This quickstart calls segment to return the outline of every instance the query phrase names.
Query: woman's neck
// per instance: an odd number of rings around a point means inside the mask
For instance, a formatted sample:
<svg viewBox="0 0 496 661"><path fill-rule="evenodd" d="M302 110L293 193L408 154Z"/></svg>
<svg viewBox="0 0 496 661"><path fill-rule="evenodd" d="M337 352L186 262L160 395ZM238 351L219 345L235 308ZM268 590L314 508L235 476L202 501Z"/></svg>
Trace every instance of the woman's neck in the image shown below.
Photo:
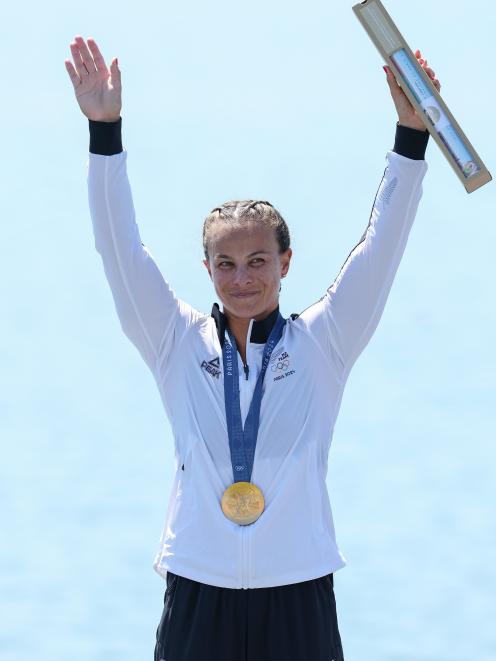
<svg viewBox="0 0 496 661"><path fill-rule="evenodd" d="M232 314L224 308L223 313L227 318L229 327L235 338L238 351L239 352L244 364L246 364L246 355L247 333L250 324L251 318L242 317L238 317ZM271 310L254 316L253 319L257 321L263 320L271 314L275 310L279 303L276 303Z"/></svg>

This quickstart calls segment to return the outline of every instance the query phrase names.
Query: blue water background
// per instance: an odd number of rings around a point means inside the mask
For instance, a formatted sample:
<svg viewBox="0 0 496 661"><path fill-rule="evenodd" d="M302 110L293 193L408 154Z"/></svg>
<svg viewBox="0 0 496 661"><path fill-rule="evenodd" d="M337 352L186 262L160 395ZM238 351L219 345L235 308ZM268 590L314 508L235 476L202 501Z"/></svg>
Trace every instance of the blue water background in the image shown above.
<svg viewBox="0 0 496 661"><path fill-rule="evenodd" d="M322 295L363 233L394 137L396 115L379 56L346 2L272 3L185 2L87 3L82 6L50 1L11 4L3 9L2 199L0 439L0 658L4 661L133 661L152 658L165 583L151 568L164 520L174 466L170 431L152 376L121 330L92 236L86 196L87 122L79 112L63 62L73 35L94 36L108 60L117 54L123 74L123 126L131 183L142 237L179 297L206 311L217 298L201 261L201 222L210 209L227 199L258 197L275 203L290 225L294 257L280 297L282 314L300 311ZM495 481L495 189L494 181L469 196L435 144L430 141L424 196L379 329L350 374L331 448L328 481L338 540L349 565L334 578L339 621L347 661L492 661L496 658ZM444 99L491 171L495 169L496 139L490 110L496 106L491 62L495 6L488 0L469 4L389 1L386 6L413 49L420 47L440 77Z"/></svg>

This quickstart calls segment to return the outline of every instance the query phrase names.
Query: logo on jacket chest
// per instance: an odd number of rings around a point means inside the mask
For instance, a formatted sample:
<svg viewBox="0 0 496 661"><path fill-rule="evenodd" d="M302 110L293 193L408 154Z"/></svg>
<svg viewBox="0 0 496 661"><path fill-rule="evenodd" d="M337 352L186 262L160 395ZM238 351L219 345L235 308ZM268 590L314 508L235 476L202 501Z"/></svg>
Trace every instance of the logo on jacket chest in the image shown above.
<svg viewBox="0 0 496 661"><path fill-rule="evenodd" d="M276 355L271 357L267 372L272 373L273 381L278 381L286 378L294 374L295 370L291 368L291 359L288 353L282 348ZM203 370L204 370L214 378L219 379L222 373L220 366L220 357L216 357L210 360L203 360L200 365Z"/></svg>
<svg viewBox="0 0 496 661"><path fill-rule="evenodd" d="M207 372L214 378L220 379L219 378L221 374L220 365L220 359L221 358L217 357L209 361L203 360L201 364L201 368Z"/></svg>
<svg viewBox="0 0 496 661"><path fill-rule="evenodd" d="M271 357L270 364L270 369L273 375L273 381L276 381L284 379L294 374L295 370L291 368L291 359L288 353L282 348L275 356Z"/></svg>

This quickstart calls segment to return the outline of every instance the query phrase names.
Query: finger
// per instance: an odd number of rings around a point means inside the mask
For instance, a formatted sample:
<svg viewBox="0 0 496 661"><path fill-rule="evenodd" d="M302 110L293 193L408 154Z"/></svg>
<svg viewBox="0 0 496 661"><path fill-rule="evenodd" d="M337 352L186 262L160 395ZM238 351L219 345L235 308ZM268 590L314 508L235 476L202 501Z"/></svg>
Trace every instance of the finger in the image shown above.
<svg viewBox="0 0 496 661"><path fill-rule="evenodd" d="M70 44L71 53L74 61L75 67L82 81L83 79L88 76L88 71L85 66L82 59L77 43L74 42Z"/></svg>
<svg viewBox="0 0 496 661"><path fill-rule="evenodd" d="M403 91L397 82L395 77L393 73L389 67L387 67L386 76L387 74L387 82L389 86L390 92L393 99L394 100L398 98L403 94Z"/></svg>
<svg viewBox="0 0 496 661"><path fill-rule="evenodd" d="M81 79L74 68L73 63L69 60L65 60L65 63L66 69L73 84L75 88L79 86L81 82Z"/></svg>
<svg viewBox="0 0 496 661"><path fill-rule="evenodd" d="M92 56L83 38L78 35L75 39L80 51L83 62L87 69L90 74L96 72L95 64Z"/></svg>
<svg viewBox="0 0 496 661"><path fill-rule="evenodd" d="M95 41L90 36L87 40L88 46L93 56L96 68L99 72L103 72L107 73L107 67L104 59Z"/></svg>
<svg viewBox="0 0 496 661"><path fill-rule="evenodd" d="M117 58L113 58L110 67L110 75L111 83L114 88L121 86L121 73L118 67L118 62Z"/></svg>
<svg viewBox="0 0 496 661"><path fill-rule="evenodd" d="M387 77L387 81L390 87L391 91L396 91L396 90L399 86L393 73L390 67L386 67L387 69L386 73Z"/></svg>
<svg viewBox="0 0 496 661"><path fill-rule="evenodd" d="M415 52L415 54L416 58L420 58L421 57L421 53L420 50L417 49Z"/></svg>

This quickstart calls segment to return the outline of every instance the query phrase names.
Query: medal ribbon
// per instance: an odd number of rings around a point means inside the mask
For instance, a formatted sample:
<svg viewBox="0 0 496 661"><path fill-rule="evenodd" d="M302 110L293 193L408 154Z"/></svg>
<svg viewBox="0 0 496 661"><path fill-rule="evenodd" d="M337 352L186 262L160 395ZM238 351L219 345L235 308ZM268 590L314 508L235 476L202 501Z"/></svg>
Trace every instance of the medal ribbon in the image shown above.
<svg viewBox="0 0 496 661"><path fill-rule="evenodd" d="M265 346L263 354L261 371L257 380L247 416L243 427L241 413L237 348L235 339L230 330L226 329L229 335L230 344L225 337L222 349L224 370L224 386L226 417L234 482L243 481L250 482L258 433L260 411L262 396L262 384L272 351L282 336L283 329L286 321L279 312L278 316Z"/></svg>

